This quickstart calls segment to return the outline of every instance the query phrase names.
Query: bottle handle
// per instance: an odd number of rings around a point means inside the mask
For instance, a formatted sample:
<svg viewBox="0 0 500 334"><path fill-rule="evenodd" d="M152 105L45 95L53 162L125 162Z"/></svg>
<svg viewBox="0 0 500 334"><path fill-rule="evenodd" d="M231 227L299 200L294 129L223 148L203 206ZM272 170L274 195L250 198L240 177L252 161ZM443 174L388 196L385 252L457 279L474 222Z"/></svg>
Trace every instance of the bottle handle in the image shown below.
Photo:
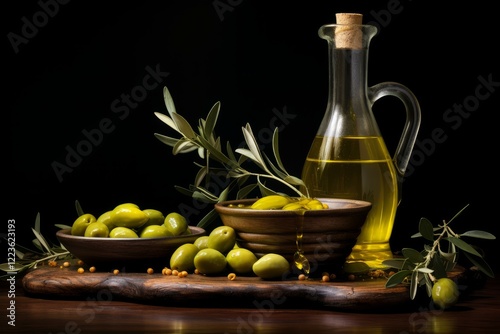
<svg viewBox="0 0 500 334"><path fill-rule="evenodd" d="M416 139L420 125L421 119L421 113L418 101L413 93L405 86L401 84L393 82L383 82L368 88L368 97L372 105L379 99L385 96L394 96L400 99L404 104L406 111L406 119L401 137L393 157L393 161L395 165L399 178L403 178L410 159L411 155Z"/></svg>

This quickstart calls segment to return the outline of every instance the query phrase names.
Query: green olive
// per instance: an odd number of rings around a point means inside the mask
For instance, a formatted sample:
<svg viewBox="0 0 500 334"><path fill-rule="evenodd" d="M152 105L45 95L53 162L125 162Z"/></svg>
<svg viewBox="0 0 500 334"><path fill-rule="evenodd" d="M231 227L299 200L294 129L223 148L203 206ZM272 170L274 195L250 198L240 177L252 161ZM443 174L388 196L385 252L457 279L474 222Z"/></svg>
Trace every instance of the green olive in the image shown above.
<svg viewBox="0 0 500 334"><path fill-rule="evenodd" d="M212 230L208 237L207 243L207 247L210 248L215 249L224 254L227 254L234 246L236 242L236 235L235 231L232 227L228 226L218 226Z"/></svg>
<svg viewBox="0 0 500 334"><path fill-rule="evenodd" d="M98 222L101 222L108 226L108 229L111 230L115 227L111 222L111 215L112 211L110 210L111 211L107 211L100 215L97 219Z"/></svg>
<svg viewBox="0 0 500 334"><path fill-rule="evenodd" d="M226 256L226 259L229 267L236 273L241 274L245 274L252 273L252 268L254 263L258 260L255 254L249 250L244 248L234 248L230 250Z"/></svg>
<svg viewBox="0 0 500 334"><path fill-rule="evenodd" d="M145 226L154 225L163 225L165 218L162 212L158 210L154 209L144 209L143 212L148 216L149 220L143 225L142 224L143 229Z"/></svg>
<svg viewBox="0 0 500 334"><path fill-rule="evenodd" d="M199 250L197 246L192 243L187 243L180 246L175 250L170 259L170 268L175 269L181 271L190 271L195 270L194 259Z"/></svg>
<svg viewBox="0 0 500 334"><path fill-rule="evenodd" d="M263 279L273 279L280 278L286 273L290 270L290 265L288 261L281 255L272 253L268 253L260 258L253 264L252 269L254 273L258 276Z"/></svg>
<svg viewBox="0 0 500 334"><path fill-rule="evenodd" d="M85 232L85 231L89 225L89 224L97 221L94 215L90 214L83 214L76 219L72 225L71 231L71 235L78 236L84 236Z"/></svg>
<svg viewBox="0 0 500 334"><path fill-rule="evenodd" d="M113 209L111 213L111 224L118 227L138 228L145 224L149 219L148 215L138 208L131 205L121 205Z"/></svg>
<svg viewBox="0 0 500 334"><path fill-rule="evenodd" d="M118 209L124 207L133 207L139 209L140 209L138 205L134 203L128 202L127 203L123 203L116 206L114 209Z"/></svg>
<svg viewBox="0 0 500 334"><path fill-rule="evenodd" d="M459 292L457 284L452 280L448 278L439 278L434 284L432 290L432 301L442 309L445 309L455 305L458 300L459 296Z"/></svg>
<svg viewBox="0 0 500 334"><path fill-rule="evenodd" d="M139 237L135 231L129 228L125 227L115 227L110 231L109 236L111 238L139 238Z"/></svg>
<svg viewBox="0 0 500 334"><path fill-rule="evenodd" d="M163 224L174 236L178 236L183 234L188 228L188 224L186 218L180 214L176 212L171 212L166 216Z"/></svg>
<svg viewBox="0 0 500 334"><path fill-rule="evenodd" d="M85 231L84 236L87 237L96 237L107 238L109 235L109 229L107 225L101 222L96 221L89 224Z"/></svg>
<svg viewBox="0 0 500 334"><path fill-rule="evenodd" d="M197 252L196 256L194 258L194 264L196 269L202 274L210 275L222 273L226 269L227 263L226 257L219 251L215 249L210 248L206 248Z"/></svg>
<svg viewBox="0 0 500 334"><path fill-rule="evenodd" d="M140 238L150 238L165 237L172 236L172 235L165 226L161 225L149 225L142 229L139 235Z"/></svg>
<svg viewBox="0 0 500 334"><path fill-rule="evenodd" d="M202 237L198 237L194 242L194 245L196 245L200 251L202 249L208 248L207 244L208 240L208 236L200 236Z"/></svg>

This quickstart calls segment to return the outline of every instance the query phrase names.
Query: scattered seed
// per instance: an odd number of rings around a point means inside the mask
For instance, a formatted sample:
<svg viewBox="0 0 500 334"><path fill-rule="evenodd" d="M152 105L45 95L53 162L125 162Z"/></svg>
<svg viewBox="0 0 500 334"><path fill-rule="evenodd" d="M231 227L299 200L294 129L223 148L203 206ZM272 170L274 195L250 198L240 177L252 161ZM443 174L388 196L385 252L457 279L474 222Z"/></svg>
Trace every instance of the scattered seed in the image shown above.
<svg viewBox="0 0 500 334"><path fill-rule="evenodd" d="M67 261L63 263L64 268L65 267L69 267L70 265L71 264Z"/></svg>
<svg viewBox="0 0 500 334"><path fill-rule="evenodd" d="M376 270L371 271L367 274L373 279L374 278L378 278L385 277L386 275L385 271L378 269Z"/></svg>
<svg viewBox="0 0 500 334"><path fill-rule="evenodd" d="M81 266L85 263L81 260L78 260L77 264L80 266Z"/></svg>
<svg viewBox="0 0 500 334"><path fill-rule="evenodd" d="M177 269L173 269L175 270L172 270L172 275L177 276L178 276L178 272L179 273Z"/></svg>
<svg viewBox="0 0 500 334"><path fill-rule="evenodd" d="M324 282L328 282L330 280L330 276L327 274L325 275L323 275L321 281Z"/></svg>
<svg viewBox="0 0 500 334"><path fill-rule="evenodd" d="M154 271L152 268L148 268L147 271L147 273L151 275L152 273L153 275Z"/></svg>
<svg viewBox="0 0 500 334"><path fill-rule="evenodd" d="M306 280L306 278L305 274L300 274L298 277L298 279L302 281Z"/></svg>
<svg viewBox="0 0 500 334"><path fill-rule="evenodd" d="M229 273L227 277L228 279L232 281L236 279L236 274L234 273Z"/></svg>
<svg viewBox="0 0 500 334"><path fill-rule="evenodd" d="M113 274L116 275L120 274L119 273L119 271L120 270L117 269L113 270Z"/></svg>
<svg viewBox="0 0 500 334"><path fill-rule="evenodd" d="M89 272L94 273L96 270L97 269L93 266L89 268Z"/></svg>
<svg viewBox="0 0 500 334"><path fill-rule="evenodd" d="M84 268L80 267L81 268L78 268L77 272L81 274L85 273L84 272Z"/></svg>

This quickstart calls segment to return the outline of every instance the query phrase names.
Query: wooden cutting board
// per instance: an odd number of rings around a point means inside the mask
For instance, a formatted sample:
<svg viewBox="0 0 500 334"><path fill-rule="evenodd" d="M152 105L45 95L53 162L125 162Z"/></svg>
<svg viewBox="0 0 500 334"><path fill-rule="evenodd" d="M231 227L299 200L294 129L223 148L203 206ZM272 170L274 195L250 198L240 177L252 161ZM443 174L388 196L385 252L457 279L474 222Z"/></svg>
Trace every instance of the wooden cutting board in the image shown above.
<svg viewBox="0 0 500 334"><path fill-rule="evenodd" d="M386 279L380 278L339 282L322 282L318 279L274 281L263 280L257 277L247 277L239 276L233 281L224 276L212 277L193 274L183 278L156 273L152 274L142 273L120 273L116 275L111 272L78 273L75 266L67 268L41 267L26 274L22 281L24 289L30 296L57 299L83 299L90 298L106 300L125 300L133 302L161 304L168 306L223 307L242 307L285 308L289 307L310 308L325 308L335 310L375 312L401 308L411 304L408 288L404 286L385 288Z"/></svg>

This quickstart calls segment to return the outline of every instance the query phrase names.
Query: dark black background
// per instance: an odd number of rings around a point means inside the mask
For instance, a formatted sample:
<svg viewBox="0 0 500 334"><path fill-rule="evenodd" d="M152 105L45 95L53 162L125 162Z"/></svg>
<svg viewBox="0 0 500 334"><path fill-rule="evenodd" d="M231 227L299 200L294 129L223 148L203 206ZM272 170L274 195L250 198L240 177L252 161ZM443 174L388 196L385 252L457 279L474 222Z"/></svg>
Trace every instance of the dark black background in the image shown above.
<svg viewBox="0 0 500 334"><path fill-rule="evenodd" d="M22 35L23 26L43 13L42 1L7 2L2 9L3 35L4 99L9 118L3 158L3 227L9 219L15 219L18 240L33 238L30 229L39 211L43 229L50 237L55 230L54 223L71 224L76 217L75 200L79 200L85 210L99 214L122 202L134 202L145 208L156 208L164 212L177 211L180 205L192 206L192 199L177 192L173 185L187 186L195 179L194 154L173 156L170 148L153 137L155 132L174 136L174 132L155 117L153 111L166 112L161 88L168 86L175 100L178 112L196 126L198 119L205 116L215 102L221 101L222 107L216 132L223 138L237 144L242 140L241 127L249 122L254 130L267 129L277 109L295 115L280 133L281 156L292 175L300 175L303 162L326 107L328 80L326 42L317 36L319 26L333 22L336 12L358 12L364 14L364 22L376 23L380 29L370 48L368 85L390 80L402 83L413 91L422 106L422 120L418 141L430 145L416 148L420 154L405 182L392 240L393 251L415 244L409 236L417 231L419 218L426 217L435 223L448 219L469 203L468 208L454 224L457 232L473 229L483 229L499 235L497 156L498 86L469 113L455 130L442 117L455 104L473 101L481 77L499 82L496 15L492 5L473 3L435 6L425 1L253 1L249 0L191 1L141 1L112 3L72 1L51 8L53 14L15 51L8 34ZM104 118L111 119L115 127L74 169L59 181L51 165L56 161L64 164L67 146L74 148L85 139L82 131L96 129ZM373 109L389 149L393 152L401 135L404 112L399 100L388 98L376 103ZM147 66L169 73L122 121L112 109L111 103L142 83ZM438 143L432 140L432 132L442 128L448 140ZM204 213L202 208L199 214L191 212L189 222L195 225ZM497 245L497 240L479 243L489 251ZM489 264L496 266L497 260L489 255Z"/></svg>

